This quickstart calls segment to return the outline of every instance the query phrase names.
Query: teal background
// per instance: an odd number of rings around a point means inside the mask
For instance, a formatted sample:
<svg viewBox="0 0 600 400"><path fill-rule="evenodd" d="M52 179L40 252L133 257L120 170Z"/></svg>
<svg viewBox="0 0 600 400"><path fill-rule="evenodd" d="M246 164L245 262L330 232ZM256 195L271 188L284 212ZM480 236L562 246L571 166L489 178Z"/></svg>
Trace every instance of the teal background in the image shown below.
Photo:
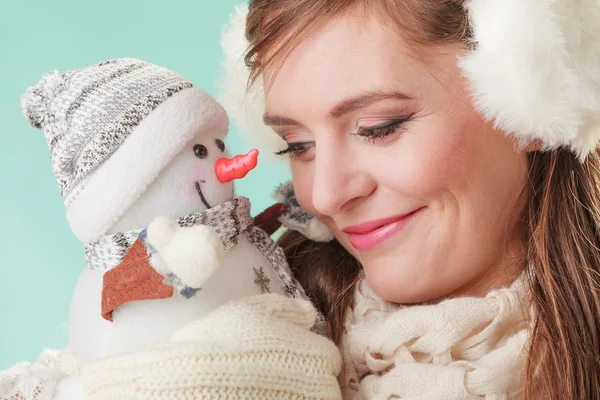
<svg viewBox="0 0 600 400"><path fill-rule="evenodd" d="M0 251L2 255L0 267L0 371L22 360L34 361L44 348L60 348L65 347L70 299L77 277L84 267L83 246L72 234L65 218L65 212L51 168L48 149L42 132L29 127L20 110L20 95L46 72L56 69L61 72L117 57L139 58L175 70L211 94L216 95L215 82L219 75L221 61L220 38L221 31L235 5L245 0L109 0L97 1L67 0L0 0L0 120L2 124L2 142L0 146ZM262 164L237 185L238 193L251 198L253 215L271 204L270 194L277 184L289 177L287 171L279 165ZM233 126L227 143L234 153L248 151L250 144L245 143L237 127Z"/></svg>

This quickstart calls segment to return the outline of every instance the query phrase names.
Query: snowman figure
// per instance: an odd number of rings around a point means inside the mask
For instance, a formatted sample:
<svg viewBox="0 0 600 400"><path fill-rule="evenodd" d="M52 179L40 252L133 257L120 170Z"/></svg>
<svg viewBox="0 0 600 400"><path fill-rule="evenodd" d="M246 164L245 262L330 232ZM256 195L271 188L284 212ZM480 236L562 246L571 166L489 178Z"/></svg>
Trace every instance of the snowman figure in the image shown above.
<svg viewBox="0 0 600 400"><path fill-rule="evenodd" d="M293 278L282 251L251 219L248 199L234 196L233 180L242 178L256 166L257 154L255 150L243 156L230 157L225 146L229 120L222 107L203 91L172 71L136 59L116 59L62 74L48 73L22 97L23 112L34 127L43 130L51 151L53 168L66 208L66 215L73 232L84 243L87 265L77 283L72 300L69 328L68 351L74 364L81 366L110 356L144 350L168 341L178 330L230 300L268 292L306 299L302 289ZM72 397L77 388L65 389L61 391Z"/></svg>

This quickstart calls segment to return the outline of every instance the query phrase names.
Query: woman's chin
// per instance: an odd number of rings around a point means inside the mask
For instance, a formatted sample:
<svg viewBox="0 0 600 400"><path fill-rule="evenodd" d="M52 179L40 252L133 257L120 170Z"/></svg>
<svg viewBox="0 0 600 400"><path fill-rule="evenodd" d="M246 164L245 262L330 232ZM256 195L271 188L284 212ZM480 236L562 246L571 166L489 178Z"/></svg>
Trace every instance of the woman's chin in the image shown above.
<svg viewBox="0 0 600 400"><path fill-rule="evenodd" d="M406 260L401 260L396 257L392 266L389 262L367 262L363 264L366 281L375 294L384 300L389 302L401 304L411 304L427 302L442 298L451 293L454 289L443 276L443 273L437 273L425 267L421 264Z"/></svg>
<svg viewBox="0 0 600 400"><path fill-rule="evenodd" d="M427 285L422 274L413 267L408 267L404 268L396 259L393 266L388 263L382 262L372 262L363 264L366 281L375 294L386 301L396 303L417 303L427 299Z"/></svg>

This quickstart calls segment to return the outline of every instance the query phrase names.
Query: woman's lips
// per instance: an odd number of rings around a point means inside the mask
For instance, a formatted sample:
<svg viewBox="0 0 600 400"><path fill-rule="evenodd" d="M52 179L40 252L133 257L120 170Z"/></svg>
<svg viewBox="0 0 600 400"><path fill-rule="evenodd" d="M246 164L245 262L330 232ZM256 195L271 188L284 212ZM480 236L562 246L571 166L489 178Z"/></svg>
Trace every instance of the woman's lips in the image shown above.
<svg viewBox="0 0 600 400"><path fill-rule="evenodd" d="M358 250L368 250L373 248L382 242L399 232L422 208L410 213L365 223L357 226L346 227L342 231L348 234L348 237L352 245Z"/></svg>

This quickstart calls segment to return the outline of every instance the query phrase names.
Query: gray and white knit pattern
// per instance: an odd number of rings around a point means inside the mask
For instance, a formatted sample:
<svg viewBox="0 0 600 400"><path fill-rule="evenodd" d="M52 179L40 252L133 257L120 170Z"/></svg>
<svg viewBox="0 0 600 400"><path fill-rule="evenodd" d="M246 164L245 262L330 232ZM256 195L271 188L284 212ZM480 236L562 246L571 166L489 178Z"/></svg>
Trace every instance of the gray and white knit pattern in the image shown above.
<svg viewBox="0 0 600 400"><path fill-rule="evenodd" d="M314 241L321 242L328 242L334 239L333 235L326 225L303 209L296 198L292 181L288 181L280 185L275 192L275 199L286 207L287 211L279 217L279 221L287 228L297 231L306 237Z"/></svg>
<svg viewBox="0 0 600 400"><path fill-rule="evenodd" d="M123 260L131 247L138 238L141 229L105 236L96 242L85 245L85 258L89 269L96 270L107 271L119 265Z"/></svg>
<svg viewBox="0 0 600 400"><path fill-rule="evenodd" d="M253 220L250 214L250 204L248 198L238 197L231 201L223 203L199 213L194 213L177 219L178 224L183 227L188 227L200 224L212 227L222 240L226 251L235 246L239 241L239 236L242 232L246 232L252 245L264 256L278 276L280 285L287 296L293 298L308 299L307 294L292 274L283 251L271 238L268 234L253 224ZM85 256L89 268L97 270L107 271L120 264L142 230L139 229L107 236L96 242L86 245ZM318 313L313 331L326 336L326 324L323 315ZM187 290L191 288L179 288L178 282L171 277L166 278L179 289Z"/></svg>
<svg viewBox="0 0 600 400"><path fill-rule="evenodd" d="M73 70L61 75L57 72L47 74L22 96L22 109L32 126L43 130L50 149L53 169L66 207L68 208L86 184L86 180L112 155L142 120L169 97L193 85L176 73L149 63L133 59L118 59L100 63L89 67Z"/></svg>
<svg viewBox="0 0 600 400"><path fill-rule="evenodd" d="M305 211L298 202L295 194L292 181L287 181L279 186L276 190L275 195L276 200L284 204L287 210L286 214L282 218L282 222L285 222L285 226L299 231L302 233L303 228L306 228L314 217Z"/></svg>
<svg viewBox="0 0 600 400"><path fill-rule="evenodd" d="M248 229L253 221L250 215L250 204L248 198L238 197L230 201L222 203L202 212L189 214L176 220L181 227L188 227L196 225L206 225L212 227L222 240L226 251L230 249L238 243L240 233ZM137 239L142 229L138 229L103 237L98 241L85 245L85 257L89 269L107 271L120 264L131 247Z"/></svg>
<svg viewBox="0 0 600 400"><path fill-rule="evenodd" d="M283 251L263 230L255 226L250 226L248 232L250 241L265 257L274 268L279 277L285 292L289 297L296 298L304 297L304 292L297 280L295 280L287 263L287 260Z"/></svg>
<svg viewBox="0 0 600 400"><path fill-rule="evenodd" d="M252 244L262 253L272 266L276 272L278 276L283 289L287 296L292 298L309 299L306 293L299 282L295 278L287 262L287 260L282 248L275 243L266 232L253 225L248 228L249 237ZM327 328L324 316L318 311L312 331L325 336L327 335Z"/></svg>

